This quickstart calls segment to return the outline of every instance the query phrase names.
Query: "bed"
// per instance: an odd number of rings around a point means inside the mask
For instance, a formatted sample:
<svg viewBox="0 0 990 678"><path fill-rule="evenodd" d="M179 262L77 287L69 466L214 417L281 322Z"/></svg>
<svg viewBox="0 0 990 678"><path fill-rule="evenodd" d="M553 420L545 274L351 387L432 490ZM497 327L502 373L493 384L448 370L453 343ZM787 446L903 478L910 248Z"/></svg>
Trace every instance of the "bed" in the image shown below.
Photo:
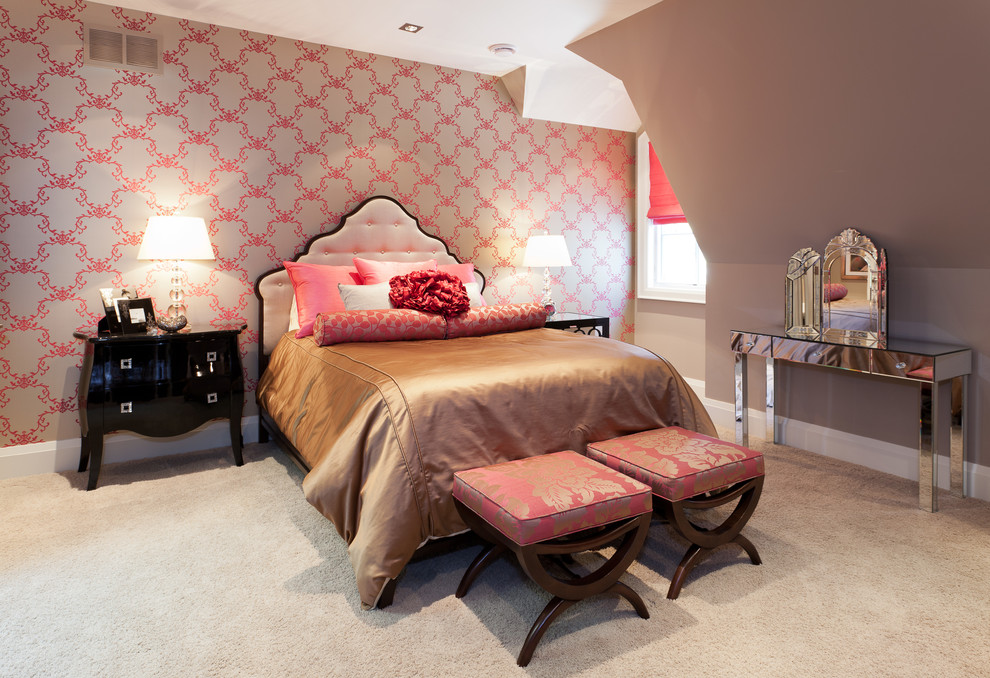
<svg viewBox="0 0 990 678"><path fill-rule="evenodd" d="M671 424L714 435L714 427L699 399L674 368L655 354L624 342L541 327L455 338L396 341L356 341L324 345L290 326L295 294L290 274L282 266L259 277L255 291L261 302L258 403L265 439L270 433L307 472L302 484L306 499L328 518L346 542L363 608L390 605L398 576L417 553L431 542L467 532L449 497L454 471L565 449L584 451L586 443ZM363 201L329 232L313 238L291 263L346 266L356 257L382 262L436 261L438 266L465 267L442 240L423 231L416 218L391 197L377 196ZM470 268L479 290L484 290L484 276Z"/></svg>

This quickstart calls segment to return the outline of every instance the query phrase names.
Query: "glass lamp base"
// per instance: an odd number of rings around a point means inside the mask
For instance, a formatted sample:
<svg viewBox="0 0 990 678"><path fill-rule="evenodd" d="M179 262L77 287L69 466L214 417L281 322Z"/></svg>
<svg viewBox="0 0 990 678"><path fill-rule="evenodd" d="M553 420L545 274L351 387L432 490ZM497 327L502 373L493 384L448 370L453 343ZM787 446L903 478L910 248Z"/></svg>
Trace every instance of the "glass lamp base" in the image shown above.
<svg viewBox="0 0 990 678"><path fill-rule="evenodd" d="M156 323L159 328L168 332L176 332L186 326L187 322L187 318L183 315L173 316L169 315L160 317L156 321Z"/></svg>

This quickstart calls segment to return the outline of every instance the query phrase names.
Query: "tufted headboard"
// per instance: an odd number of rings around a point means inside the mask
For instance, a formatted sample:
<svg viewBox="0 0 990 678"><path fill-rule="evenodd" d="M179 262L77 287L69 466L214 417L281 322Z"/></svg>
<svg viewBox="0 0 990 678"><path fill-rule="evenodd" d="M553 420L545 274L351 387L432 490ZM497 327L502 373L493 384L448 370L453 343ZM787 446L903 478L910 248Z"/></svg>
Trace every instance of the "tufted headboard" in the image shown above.
<svg viewBox="0 0 990 678"><path fill-rule="evenodd" d="M414 261L435 258L439 264L463 263L451 252L444 241L423 231L417 218L412 215L396 200L387 196L375 196L365 200L341 219L340 223L331 231L313 237L293 261L342 266L351 265L353 257L384 261ZM260 318L259 357L261 371L267 364L267 358L289 326L289 316L293 295L293 289L285 268L280 267L260 275L255 284L255 293L260 301ZM483 291L485 281L483 275L475 268L475 275Z"/></svg>

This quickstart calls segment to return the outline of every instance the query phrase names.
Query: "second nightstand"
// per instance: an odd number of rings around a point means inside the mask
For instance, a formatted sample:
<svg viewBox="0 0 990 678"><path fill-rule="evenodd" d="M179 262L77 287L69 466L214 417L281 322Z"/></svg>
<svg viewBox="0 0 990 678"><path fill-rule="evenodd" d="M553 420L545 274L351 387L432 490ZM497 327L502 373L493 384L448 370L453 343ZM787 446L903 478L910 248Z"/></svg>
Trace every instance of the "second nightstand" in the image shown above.
<svg viewBox="0 0 990 678"><path fill-rule="evenodd" d="M115 335L75 332L75 337L86 341L79 391L81 436L80 473L89 466L88 491L96 487L102 463L104 434L118 430L126 430L153 437L167 437L189 432L212 419L229 418L231 443L236 464L242 465L241 417L243 406L243 376L237 339L245 325L230 328L143 335Z"/></svg>
<svg viewBox="0 0 990 678"><path fill-rule="evenodd" d="M547 318L545 326L551 328L569 330L584 334L609 337L609 318L576 313L558 312Z"/></svg>

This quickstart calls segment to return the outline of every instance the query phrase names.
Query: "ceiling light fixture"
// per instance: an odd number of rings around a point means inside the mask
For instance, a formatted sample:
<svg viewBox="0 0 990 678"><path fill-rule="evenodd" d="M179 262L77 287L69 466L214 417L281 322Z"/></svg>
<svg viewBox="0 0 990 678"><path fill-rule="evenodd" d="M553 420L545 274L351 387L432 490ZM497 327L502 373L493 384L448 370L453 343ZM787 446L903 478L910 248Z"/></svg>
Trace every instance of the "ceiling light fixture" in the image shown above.
<svg viewBox="0 0 990 678"><path fill-rule="evenodd" d="M418 25L410 23L405 23L399 27L402 31L410 33L416 33L422 30L423 26Z"/></svg>
<svg viewBox="0 0 990 678"><path fill-rule="evenodd" d="M516 46L508 43L497 43L489 46L488 48L490 52L498 56L510 56L515 54L517 50Z"/></svg>

